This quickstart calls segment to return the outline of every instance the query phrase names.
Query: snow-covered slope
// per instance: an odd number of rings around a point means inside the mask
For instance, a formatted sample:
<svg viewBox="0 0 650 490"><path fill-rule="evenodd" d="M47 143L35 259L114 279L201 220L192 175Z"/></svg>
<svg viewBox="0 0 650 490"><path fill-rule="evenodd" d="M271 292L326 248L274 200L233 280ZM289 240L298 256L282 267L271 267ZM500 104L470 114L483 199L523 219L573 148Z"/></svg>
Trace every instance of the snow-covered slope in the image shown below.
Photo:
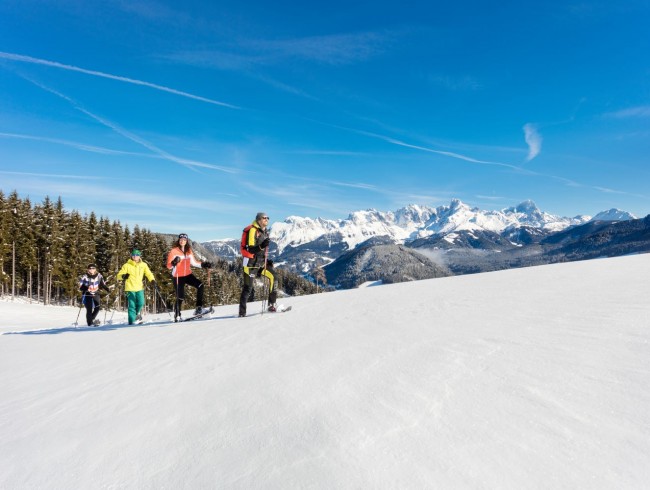
<svg viewBox="0 0 650 490"><path fill-rule="evenodd" d="M183 324L153 324L136 327L64 328L76 317L77 309L0 302L0 450L0 489L162 488L319 489L375 488L626 489L645 488L650 480L650 338L647 278L650 274L650 254L397 284L288 299L293 312L237 319L235 306L219 307L213 320Z"/></svg>

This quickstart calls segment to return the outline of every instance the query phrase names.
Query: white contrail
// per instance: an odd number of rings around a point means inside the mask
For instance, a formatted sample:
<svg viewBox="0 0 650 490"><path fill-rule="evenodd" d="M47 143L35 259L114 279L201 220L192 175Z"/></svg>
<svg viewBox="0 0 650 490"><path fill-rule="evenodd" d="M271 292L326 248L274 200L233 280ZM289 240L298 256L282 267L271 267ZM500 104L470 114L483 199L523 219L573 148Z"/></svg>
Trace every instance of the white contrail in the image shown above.
<svg viewBox="0 0 650 490"><path fill-rule="evenodd" d="M466 161L472 163L487 165L499 166L508 168L519 171L523 171L521 168L514 165L499 162L480 160L460 154L451 152L436 150L430 148L409 144L389 137L379 136L382 139L392 144L405 147L445 156Z"/></svg>
<svg viewBox="0 0 650 490"><path fill-rule="evenodd" d="M4 52L0 52L0 59L3 59L41 65L49 66L70 71L78 72L90 75L119 81L147 87L166 92L212 104L226 107L234 109L241 109L239 107L226 103L207 98L148 82L109 74L93 70L90 70L74 66L27 56Z"/></svg>
<svg viewBox="0 0 650 490"><path fill-rule="evenodd" d="M95 153L111 155L126 155L153 158L159 158L159 156L146 153L142 153L118 150L90 145L73 141L65 140L61 139L21 134L0 132L0 138L9 138L36 141L48 143L52 143L71 147L80 150Z"/></svg>
<svg viewBox="0 0 650 490"><path fill-rule="evenodd" d="M484 165L499 166L525 173L532 173L529 171L517 166L505 163L499 162L480 160L460 154L452 152L437 150L431 148L410 144L391 137L362 130L327 123L323 123L314 120L314 122L347 131L349 131L385 141L391 144L404 147L457 159L476 164Z"/></svg>
<svg viewBox="0 0 650 490"><path fill-rule="evenodd" d="M180 158L173 155L157 147L151 143L124 129L112 122L94 114L80 106L76 101L69 97L36 81L26 78L29 81L39 87L69 102L74 108L126 138L150 150L161 158L180 164L192 170L196 167L202 167L222 171L228 173L239 173L235 170L227 167L218 166L196 161Z"/></svg>
<svg viewBox="0 0 650 490"><path fill-rule="evenodd" d="M526 143L528 144L529 150L528 154L526 158L526 162L528 162L535 158L541 152L542 140L542 136L538 133L537 126L530 123L526 123L523 127L525 138Z"/></svg>

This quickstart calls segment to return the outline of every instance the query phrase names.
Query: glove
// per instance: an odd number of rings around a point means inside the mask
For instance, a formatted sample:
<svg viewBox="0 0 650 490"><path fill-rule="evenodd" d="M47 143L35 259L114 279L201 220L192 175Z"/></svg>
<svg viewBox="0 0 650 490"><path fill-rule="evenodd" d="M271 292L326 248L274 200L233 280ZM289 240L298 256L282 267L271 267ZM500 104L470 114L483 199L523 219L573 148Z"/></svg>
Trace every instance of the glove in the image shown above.
<svg viewBox="0 0 650 490"><path fill-rule="evenodd" d="M208 261L204 261L203 263L202 261L201 267L205 269L209 269L213 267L213 265L212 263Z"/></svg>
<svg viewBox="0 0 650 490"><path fill-rule="evenodd" d="M88 290L88 286L84 285L83 285L79 287L79 290L83 292L86 292Z"/></svg>
<svg viewBox="0 0 650 490"><path fill-rule="evenodd" d="M152 287L153 285L154 290L158 290L157 282L154 280L155 281L151 281Z"/></svg>
<svg viewBox="0 0 650 490"><path fill-rule="evenodd" d="M268 237L261 242L260 247L262 249L264 249L268 247L270 241Z"/></svg>
<svg viewBox="0 0 650 490"><path fill-rule="evenodd" d="M129 273L126 273L122 275L122 279L125 280L127 280L128 279L130 275Z"/></svg>
<svg viewBox="0 0 650 490"><path fill-rule="evenodd" d="M171 265L174 266L176 266L181 260L182 259L178 256L177 256L171 261Z"/></svg>

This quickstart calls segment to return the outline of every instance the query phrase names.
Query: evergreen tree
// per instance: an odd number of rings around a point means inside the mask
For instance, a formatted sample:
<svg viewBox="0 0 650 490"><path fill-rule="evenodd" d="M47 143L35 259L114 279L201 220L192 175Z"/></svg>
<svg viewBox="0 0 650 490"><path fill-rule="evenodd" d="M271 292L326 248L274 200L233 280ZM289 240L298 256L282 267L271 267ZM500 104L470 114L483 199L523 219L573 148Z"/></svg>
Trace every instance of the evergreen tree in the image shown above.
<svg viewBox="0 0 650 490"><path fill-rule="evenodd" d="M106 218L102 217L99 221L97 229L94 235L96 244L95 261L99 270L105 277L107 281L110 274L111 274L112 240L111 241L112 233L110 221Z"/></svg>
<svg viewBox="0 0 650 490"><path fill-rule="evenodd" d="M94 212L83 218L78 211L67 212L60 197L54 204L47 195L42 203L32 207L29 199L21 200L16 190L8 198L0 190L0 294L10 293L15 284L16 294L27 294L48 305L55 300L73 304L78 296L78 279L89 263L95 263L109 285L123 285L115 277L120 268L130 257L132 248L139 248L156 279L160 292L158 296L150 286L146 292L146 301L149 308L153 307L160 311L163 299L168 309L172 309L175 299L174 285L166 266L166 257L171 244L170 238L135 225L131 234L129 227L103 217L98 220ZM242 270L241 259L231 262L209 256L203 257L197 254L198 260L208 260L214 264L208 279L208 270L194 270L195 274L204 282L205 305L238 304L242 286ZM276 269L276 279L279 289L290 295L310 294L316 290L315 286L305 279L281 269ZM120 307L124 300L122 287L115 287L104 301L105 308ZM257 280L255 286L256 300L262 299L266 288L264 281ZM186 298L188 305L195 300L195 289L188 288Z"/></svg>
<svg viewBox="0 0 650 490"><path fill-rule="evenodd" d="M35 222L35 216L29 199L27 198L21 204L19 210L19 220L18 224L20 231L19 247L17 247L17 259L20 264L21 283L23 287L20 294L27 294L31 302L34 295L34 287L35 273L38 266L36 233L34 224Z"/></svg>
<svg viewBox="0 0 650 490"><path fill-rule="evenodd" d="M78 295L78 278L83 274L86 269L88 264L94 262L95 250L95 243L93 235L90 228L90 224L89 220L82 218L77 211L74 211L64 217L65 221L64 234L66 236L64 249L67 258L66 263L66 267L70 271L63 275L61 280L66 297L70 299L70 304Z"/></svg>
<svg viewBox="0 0 650 490"><path fill-rule="evenodd" d="M7 263L9 262L12 248L13 239L10 228L11 214L9 206L3 192L0 190L0 294L4 294L7 290L10 279L9 273L5 269Z"/></svg>

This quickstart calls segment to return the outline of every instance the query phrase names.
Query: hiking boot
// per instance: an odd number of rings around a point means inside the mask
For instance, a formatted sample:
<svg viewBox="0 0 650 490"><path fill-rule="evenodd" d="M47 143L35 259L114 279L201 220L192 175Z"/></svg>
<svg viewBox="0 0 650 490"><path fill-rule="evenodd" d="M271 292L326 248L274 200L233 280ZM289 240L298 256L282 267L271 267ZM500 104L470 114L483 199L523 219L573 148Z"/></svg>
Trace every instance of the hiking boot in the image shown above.
<svg viewBox="0 0 650 490"><path fill-rule="evenodd" d="M276 312L277 310L276 305L274 304L270 304L268 307L268 311L271 312Z"/></svg>
<svg viewBox="0 0 650 490"><path fill-rule="evenodd" d="M198 315L202 313L203 309L202 307L198 306L197 306L194 312L194 315Z"/></svg>
<svg viewBox="0 0 650 490"><path fill-rule="evenodd" d="M101 325L101 321L99 320L94 320L92 323L93 326L97 326Z"/></svg>

